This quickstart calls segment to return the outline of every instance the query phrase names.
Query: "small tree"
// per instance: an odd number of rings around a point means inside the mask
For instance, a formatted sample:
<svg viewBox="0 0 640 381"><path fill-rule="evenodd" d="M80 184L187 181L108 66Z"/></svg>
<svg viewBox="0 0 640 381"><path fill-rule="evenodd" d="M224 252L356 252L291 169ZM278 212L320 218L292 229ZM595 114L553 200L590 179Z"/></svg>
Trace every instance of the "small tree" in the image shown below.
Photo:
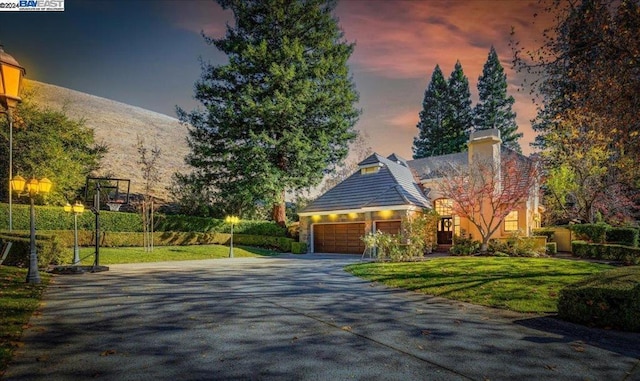
<svg viewBox="0 0 640 381"><path fill-rule="evenodd" d="M443 196L453 200L453 213L468 220L477 228L481 236L481 252L486 252L489 240L509 213L524 204L527 200L537 182L538 174L537 166L535 162L517 154L513 153L503 158L501 162L476 158L466 167L456 166L451 166L442 172L446 174L440 183L439 189Z"/></svg>
<svg viewBox="0 0 640 381"><path fill-rule="evenodd" d="M137 136L137 150L140 157L137 163L141 166L143 180L145 181L143 199L141 210L143 222L143 237L145 252L153 251L153 215L154 209L152 192L155 185L159 180L158 160L161 154L161 150L155 145L149 150L145 145L144 138Z"/></svg>
<svg viewBox="0 0 640 381"><path fill-rule="evenodd" d="M425 211L421 214L417 214L403 222L403 234L408 243L407 254L410 258L420 257L424 255L424 253L430 253L436 245L437 224L440 218L439 214L434 210L429 211Z"/></svg>

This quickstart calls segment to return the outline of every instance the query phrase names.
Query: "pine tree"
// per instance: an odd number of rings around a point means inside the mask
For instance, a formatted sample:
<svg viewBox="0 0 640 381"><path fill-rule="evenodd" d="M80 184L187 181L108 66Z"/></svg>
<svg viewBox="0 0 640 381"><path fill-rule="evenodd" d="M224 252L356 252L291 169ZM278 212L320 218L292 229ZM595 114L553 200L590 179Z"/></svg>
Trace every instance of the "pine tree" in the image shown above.
<svg viewBox="0 0 640 381"><path fill-rule="evenodd" d="M499 129L503 145L516 151L521 153L521 149L518 140L524 135L517 132L518 127L515 120L517 114L511 110L515 101L513 97L507 95L507 78L494 47L492 46L489 53L488 58L483 68L483 72L478 81L479 101L474 110L474 127L476 130L493 129Z"/></svg>
<svg viewBox="0 0 640 381"><path fill-rule="evenodd" d="M471 105L472 104L468 80L463 71L460 61L457 61L448 81L449 97L449 111L447 119L448 129L447 139L448 146L447 153L455 153L464 151L469 138L469 134L473 124L473 111Z"/></svg>
<svg viewBox="0 0 640 381"><path fill-rule="evenodd" d="M418 137L414 138L413 149L413 158L415 159L444 154L448 153L447 148L443 141L446 140L447 132L446 120L449 112L449 106L448 102L449 92L448 85L438 64L432 74L431 80L425 92L423 103L423 108L419 115L420 119L417 125L419 132Z"/></svg>
<svg viewBox="0 0 640 381"><path fill-rule="evenodd" d="M360 112L353 106L358 100L358 94L348 70L347 61L353 51L354 45L346 42L336 20L332 15L337 1L309 0L218 0L222 7L234 11L235 24L227 27L226 37L207 40L229 57L228 63L223 65L204 65L201 79L196 84L196 97L206 108L189 113L179 110L181 120L191 125L188 141L191 149L186 161L194 168L193 176L184 177L208 189L196 192L210 195L228 213L242 213L264 203L273 205L272 218L280 224L285 224L284 189L296 190L318 185L325 173L346 158L349 143L357 136L353 128Z"/></svg>

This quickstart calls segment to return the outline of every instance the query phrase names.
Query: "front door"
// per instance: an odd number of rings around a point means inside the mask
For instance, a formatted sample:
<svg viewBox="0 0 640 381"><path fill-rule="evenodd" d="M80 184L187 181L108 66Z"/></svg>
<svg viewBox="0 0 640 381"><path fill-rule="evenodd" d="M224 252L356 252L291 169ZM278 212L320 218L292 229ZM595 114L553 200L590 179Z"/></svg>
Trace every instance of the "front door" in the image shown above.
<svg viewBox="0 0 640 381"><path fill-rule="evenodd" d="M437 243L443 245L448 245L452 244L453 230L453 222L451 217L445 217L441 218L438 224L437 239Z"/></svg>

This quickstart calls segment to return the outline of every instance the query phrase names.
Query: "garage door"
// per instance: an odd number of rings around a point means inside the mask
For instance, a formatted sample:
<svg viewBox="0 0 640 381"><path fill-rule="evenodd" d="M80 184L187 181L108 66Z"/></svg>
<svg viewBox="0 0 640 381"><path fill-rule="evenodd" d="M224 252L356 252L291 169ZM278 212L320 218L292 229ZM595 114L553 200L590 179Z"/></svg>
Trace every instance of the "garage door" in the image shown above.
<svg viewBox="0 0 640 381"><path fill-rule="evenodd" d="M376 229L377 230L385 233L392 234L399 234L401 230L401 221L376 221L375 225Z"/></svg>
<svg viewBox="0 0 640 381"><path fill-rule="evenodd" d="M324 224L314 225L314 252L321 253L341 253L362 254L364 250L364 244L361 239L364 234L364 223L351 223L349 224Z"/></svg>

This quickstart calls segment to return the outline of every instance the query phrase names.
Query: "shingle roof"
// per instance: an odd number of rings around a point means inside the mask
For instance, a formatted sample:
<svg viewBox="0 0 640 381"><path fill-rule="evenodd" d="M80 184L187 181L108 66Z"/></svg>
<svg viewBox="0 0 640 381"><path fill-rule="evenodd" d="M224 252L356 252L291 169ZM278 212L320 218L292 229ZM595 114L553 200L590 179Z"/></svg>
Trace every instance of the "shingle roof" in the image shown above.
<svg viewBox="0 0 640 381"><path fill-rule="evenodd" d="M455 165L468 166L468 153L465 151L463 152L444 155L411 160L407 162L408 166L415 171L420 180L443 177L442 170L446 170L447 166Z"/></svg>
<svg viewBox="0 0 640 381"><path fill-rule="evenodd" d="M368 174L363 174L358 171L309 204L302 212L313 212L337 210L351 210L369 207L384 207L410 205L429 208L431 204L421 191L413 176L411 169L402 164L403 160L390 160L375 153L358 164L362 167L381 165L379 171Z"/></svg>

